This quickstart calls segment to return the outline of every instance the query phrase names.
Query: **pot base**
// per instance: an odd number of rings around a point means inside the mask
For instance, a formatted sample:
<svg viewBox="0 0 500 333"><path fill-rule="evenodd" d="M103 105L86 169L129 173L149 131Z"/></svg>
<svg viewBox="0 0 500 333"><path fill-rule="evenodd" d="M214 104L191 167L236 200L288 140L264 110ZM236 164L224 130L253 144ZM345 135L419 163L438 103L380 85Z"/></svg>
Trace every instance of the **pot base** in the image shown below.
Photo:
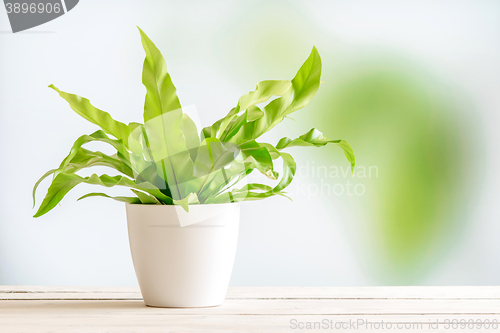
<svg viewBox="0 0 500 333"><path fill-rule="evenodd" d="M197 306L173 306L155 305L151 305L146 303L144 304L148 307L159 308L174 308L181 309L200 308L208 308L221 306L224 303L222 303L215 305Z"/></svg>

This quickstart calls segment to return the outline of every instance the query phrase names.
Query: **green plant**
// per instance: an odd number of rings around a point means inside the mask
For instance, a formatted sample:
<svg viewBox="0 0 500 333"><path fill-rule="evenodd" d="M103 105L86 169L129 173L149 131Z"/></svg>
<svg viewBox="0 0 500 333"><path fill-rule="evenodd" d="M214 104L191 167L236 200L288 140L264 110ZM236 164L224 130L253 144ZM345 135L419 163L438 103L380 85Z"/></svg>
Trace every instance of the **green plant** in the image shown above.
<svg viewBox="0 0 500 333"><path fill-rule="evenodd" d="M150 39L139 29L146 56L143 68L142 81L147 90L144 108L144 124L136 123L125 124L115 120L107 113L92 106L87 99L61 91L53 85L49 86L68 102L73 110L88 121L98 125L101 129L89 135L84 135L76 140L70 152L57 169L49 170L34 186L33 199L40 181L53 174L53 180L44 199L34 217L42 216L56 206L71 189L81 183L99 185L107 187L118 186L129 187L136 196L130 197L111 197L103 193L89 193L78 200L96 195L134 204L153 204L180 205L188 212L188 204L208 204L261 199L276 195L285 195L284 190L291 182L295 173L296 165L291 155L282 150L295 146L324 146L331 142L342 148L353 169L355 158L350 146L345 140L330 140L315 128L295 139L283 138L275 145L257 142L258 138L278 124L288 115L306 106L316 93L320 84L321 60L316 47L291 81L270 80L259 82L255 90L242 96L235 107L224 117L202 130L199 136L196 126L189 116L183 112L163 56ZM275 187L252 182L236 189L237 184L255 170L273 180L279 181ZM93 174L88 177L79 176L75 172L93 166L107 166L124 174L115 176ZM116 149L116 154L110 156L97 151L86 150L83 145L92 141L104 142ZM282 159L283 168L281 178L274 169L272 160ZM268 102L262 109L256 105Z"/></svg>

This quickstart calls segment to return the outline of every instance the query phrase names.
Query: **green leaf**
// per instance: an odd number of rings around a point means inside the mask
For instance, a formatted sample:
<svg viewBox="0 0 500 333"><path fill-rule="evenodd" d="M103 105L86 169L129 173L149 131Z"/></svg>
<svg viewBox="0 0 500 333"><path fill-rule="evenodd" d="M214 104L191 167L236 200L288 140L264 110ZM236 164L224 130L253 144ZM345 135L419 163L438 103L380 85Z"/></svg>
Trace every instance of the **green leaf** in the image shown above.
<svg viewBox="0 0 500 333"><path fill-rule="evenodd" d="M165 113L182 108L176 93L176 89L172 82L170 75L167 70L166 63L161 53L155 45L139 27L142 43L146 56L143 67L142 81L147 90L144 108L144 123Z"/></svg>
<svg viewBox="0 0 500 333"><path fill-rule="evenodd" d="M248 111L245 111L242 115L238 116L235 115L235 116L226 120L230 120L225 127L230 127L226 130L223 130L221 125L221 131L223 131L222 135L220 135L220 140L222 141L226 141L237 133L243 124L247 122L247 117Z"/></svg>
<svg viewBox="0 0 500 333"><path fill-rule="evenodd" d="M101 152L97 151L92 151L82 148L80 148L77 153L72 159L68 165L64 168L63 172L68 173L74 173L82 169L91 167L96 166L104 166L112 168L120 172L129 177L133 177L133 172L128 163L126 163L116 155L109 156ZM60 172L56 172L56 176L57 174Z"/></svg>
<svg viewBox="0 0 500 333"><path fill-rule="evenodd" d="M170 189L166 181L160 176L159 171L163 175L162 166L160 163L160 169L157 169L157 164L151 155L151 150L149 146L149 142L147 138L145 126L141 124L138 124L131 134L129 139L130 159L136 183L149 182L159 189L162 193L171 198L172 196Z"/></svg>
<svg viewBox="0 0 500 333"><path fill-rule="evenodd" d="M206 138L200 146L197 154L197 158L194 164L194 177L202 177L222 168L234 161L239 148L233 144L226 144L215 138Z"/></svg>
<svg viewBox="0 0 500 333"><path fill-rule="evenodd" d="M231 120L235 118L240 110L238 107L234 107L236 108L232 108L226 116L222 118L217 121L211 126L206 127L202 129L201 135L202 139L204 139L212 137L216 137L219 132L221 127L224 126L224 128L228 125Z"/></svg>
<svg viewBox="0 0 500 333"><path fill-rule="evenodd" d="M296 139L290 139L286 137L280 139L276 147L279 150L295 146L314 146L319 147L324 146L329 143L334 143L340 147L343 151L346 157L351 165L351 171L354 172L355 162L355 156L351 146L344 140L331 140L323 136L321 132L314 128L308 132Z"/></svg>
<svg viewBox="0 0 500 333"><path fill-rule="evenodd" d="M329 143L338 143L342 140L331 140L323 136L323 134L317 129L314 128L309 131L303 135L296 139L290 139L286 137L280 139L276 147L279 150L289 147L298 146L315 146L317 147L324 146Z"/></svg>
<svg viewBox="0 0 500 333"><path fill-rule="evenodd" d="M128 126L129 126L131 132L132 132L138 127L144 126L143 125L143 124L135 122L130 122Z"/></svg>
<svg viewBox="0 0 500 333"><path fill-rule="evenodd" d="M250 184L238 190L232 190L231 200L239 201L244 200L257 200L276 195L284 195L283 191L292 181L296 171L296 164L291 155L283 152L279 152L274 146L266 143L259 143L260 147L265 148L271 153L278 155L283 159L283 171L279 183L273 188L269 189L266 185L258 184ZM227 202L227 196L223 193L210 200L210 203L216 203ZM254 189L265 190L265 192L253 192L250 190L256 190Z"/></svg>
<svg viewBox="0 0 500 333"><path fill-rule="evenodd" d="M131 179L121 176L111 176L105 175L99 176L95 174L88 177L84 177L74 174L59 173L53 180L43 201L34 217L38 217L43 215L55 207L73 187L81 183L105 186L105 187L122 186L138 189L153 195L167 204L173 204L172 199L164 195L156 188L150 184L143 183L137 184Z"/></svg>
<svg viewBox="0 0 500 333"><path fill-rule="evenodd" d="M237 133L227 141L239 144L247 142L255 139L271 129L283 120L287 115L300 109L309 103L316 93L320 85L321 67L321 58L316 48L314 47L309 57L301 67L292 81L292 85L289 89L283 96L272 101L263 108L264 115L256 120L245 123Z"/></svg>
<svg viewBox="0 0 500 333"><path fill-rule="evenodd" d="M60 90L53 85L48 86L59 93L59 95L67 101L72 109L81 116L90 122L99 126L105 132L112 135L118 139L120 139L127 145L130 132L130 128L125 124L115 120L106 112L96 108L90 104L89 100L85 98L72 94L67 93Z"/></svg>
<svg viewBox="0 0 500 333"><path fill-rule="evenodd" d="M283 191L292 181L296 171L296 164L291 155L277 150L274 146L266 143L252 143L252 146L259 145L259 147L267 149L270 155L273 155L281 157L283 161L283 170L278 184L273 188L267 186L262 184L249 184L240 189L235 189L228 193L219 191L215 195L211 195L206 201L206 203L217 203L232 202L246 200L257 200L266 198L271 196L278 195L286 196ZM266 192L252 192L252 190L263 190Z"/></svg>
<svg viewBox="0 0 500 333"><path fill-rule="evenodd" d="M244 161L251 161L260 172L270 179L275 180L277 175L274 171L272 158L267 148L260 145L256 141L251 141L239 146L241 151Z"/></svg>
<svg viewBox="0 0 500 333"><path fill-rule="evenodd" d="M337 145L343 150L344 154L350 163L351 165L351 169L352 173L354 172L355 162L355 156L352 148L345 140L341 140Z"/></svg>
<svg viewBox="0 0 500 333"><path fill-rule="evenodd" d="M260 108L256 106L251 106L253 107L248 108L247 113L247 120L250 122L260 119L264 114L264 113ZM231 134L227 134L231 137L233 136Z"/></svg>
<svg viewBox="0 0 500 333"><path fill-rule="evenodd" d="M282 96L291 88L291 81L283 81L269 80L267 81L263 81L258 83L255 91L250 92L240 97L237 107L232 110L227 116L220 120L222 123L220 124L219 137L222 141L226 141L237 133L243 124L248 121L254 121L262 117L265 114L257 107L255 105L266 101L275 96ZM247 114L244 118L240 117L239 121L234 121L239 112L247 109Z"/></svg>
<svg viewBox="0 0 500 333"><path fill-rule="evenodd" d="M238 104L241 110L245 110L251 106L264 102L268 100L274 96L283 96L290 88L292 84L290 80L268 80L259 82L256 86L256 90L248 93L240 97Z"/></svg>
<svg viewBox="0 0 500 333"><path fill-rule="evenodd" d="M253 200L261 200L267 198L271 196L278 195L288 198L292 201L293 200L284 193L286 192L278 191L259 192L255 192L245 189L240 190L233 190L231 193L231 197L234 203L235 202ZM266 186L262 184L253 184L256 185L262 185L262 188ZM226 202L223 200L216 203L221 203ZM217 200L223 199L220 196Z"/></svg>
<svg viewBox="0 0 500 333"><path fill-rule="evenodd" d="M117 151L121 161L125 165L120 171L130 176L132 176L130 168L129 158L129 154L122 142L123 141L110 139L103 131L100 130L95 132L90 135L84 135L78 138L73 145L70 152L62 162L56 172L56 174L62 171L64 171L67 166L72 160L79 151L82 146L83 145L89 142L96 141L104 142L109 144L113 146Z"/></svg>
<svg viewBox="0 0 500 333"><path fill-rule="evenodd" d="M270 144L264 143L259 143L261 146L266 148L271 154L275 154L279 155L282 159L283 163L283 169L280 180L277 186L273 188L272 192L280 192L286 188L292 181L296 171L296 164L293 158L290 154L278 151L275 147Z"/></svg>
<svg viewBox="0 0 500 333"><path fill-rule="evenodd" d="M222 192L226 191L232 184L236 184L244 178L249 174L255 169L255 165L251 163L243 163L235 161L227 168L222 168L214 172L210 178L210 180L206 182L206 184L201 190L199 195L199 199L200 203L209 203L210 199L215 197Z"/></svg>
<svg viewBox="0 0 500 333"><path fill-rule="evenodd" d="M154 165L154 161L151 156L149 144L147 141L147 137L144 124L136 124L129 138L129 144L130 154L129 156L132 168L134 172L135 177L143 173L143 171L151 167L151 165Z"/></svg>
<svg viewBox="0 0 500 333"><path fill-rule="evenodd" d="M104 166L113 168L121 172L130 177L133 177L132 169L125 163L115 155L113 156L109 156L100 152L95 152L87 150L83 148L79 148L75 154L71 154L71 160L68 162L63 162L59 168L50 170L39 179L34 186L32 195L33 197L33 208L35 205L35 197L36 191L39 185L44 179L53 174L56 176L61 172L70 173L74 173L82 169L94 166Z"/></svg>
<svg viewBox="0 0 500 333"><path fill-rule="evenodd" d="M131 190L132 192L137 195L137 196L142 204L156 204L161 205L162 203L155 197L143 192L132 189Z"/></svg>
<svg viewBox="0 0 500 333"><path fill-rule="evenodd" d="M269 191L273 190L274 189L270 186L264 184L256 183L249 183L251 184L247 184L240 189L242 191L250 191L254 190Z"/></svg>
<svg viewBox="0 0 500 333"><path fill-rule="evenodd" d="M284 192L280 191L273 191L271 187L263 184L253 183L255 184L248 184L253 186L250 187L247 185L240 189L235 189L230 192L220 194L220 195L210 200L210 203L222 203L237 202L253 200L261 200L267 198L271 196L278 195L283 196L291 200ZM258 190L270 189L266 192L255 192L248 190L251 188Z"/></svg>
<svg viewBox="0 0 500 333"><path fill-rule="evenodd" d="M191 156L192 161L195 161L200 143L200 139L198 135L198 131L196 126L194 122L187 114L182 114L182 132L186 140L186 147L189 151Z"/></svg>
<svg viewBox="0 0 500 333"><path fill-rule="evenodd" d="M185 197L190 193L186 187L188 182L193 176L194 167L190 152L186 147L186 140L182 130L182 119L183 114L181 108L161 115L146 122L144 135L146 139L151 157L155 163L159 176L166 181L174 199L179 200Z"/></svg>
<svg viewBox="0 0 500 333"><path fill-rule="evenodd" d="M39 217L43 215L55 207L72 188L84 181L83 177L73 174L69 174L61 173L54 178L48 190L47 194L39 208L34 217Z"/></svg>
<svg viewBox="0 0 500 333"><path fill-rule="evenodd" d="M144 107L145 137L150 153L160 177L164 179L175 200L180 200L188 195L185 189L186 184L192 176L193 170L193 163L191 155L186 146L188 142L182 131L183 127L191 127L195 124L188 124L188 118L184 117L179 100L176 93L176 89L167 70L166 63L160 51L139 27L142 42L146 55L144 63L142 81L147 90ZM190 145L193 138L189 137Z"/></svg>
<svg viewBox="0 0 500 333"><path fill-rule="evenodd" d="M53 169L48 171L35 183L32 193L33 207L34 209L36 202L35 204L36 199L35 195L38 187L43 180L54 173L57 169Z"/></svg>
<svg viewBox="0 0 500 333"><path fill-rule="evenodd" d="M94 174L89 177L86 177L84 182L88 184L99 185L108 187L119 186L123 186L132 188L146 192L154 196L166 204L173 204L172 198L165 195L157 188L151 184L146 182L136 184L133 180L126 177L120 176L113 176L103 175L99 176Z"/></svg>
<svg viewBox="0 0 500 333"><path fill-rule="evenodd" d="M228 128L231 122L237 117L239 112L250 108L255 105L266 101L275 96L282 96L290 89L291 81L277 80L269 80L265 81L262 81L257 84L255 91L252 91L240 97L237 107L233 108L227 115L216 122L211 126L203 128L203 134L204 138L212 137L216 137L219 132L219 137L223 142L227 131L233 131L232 127ZM249 111L248 116L248 120L251 121L255 120L264 114L257 108Z"/></svg>
<svg viewBox="0 0 500 333"><path fill-rule="evenodd" d="M132 204L141 204L141 202L138 198L134 197L115 196L115 197L110 196L104 193L89 193L77 199L77 201L90 197L104 197L113 199L120 202L124 202Z"/></svg>
<svg viewBox="0 0 500 333"><path fill-rule="evenodd" d="M204 198L204 191L211 183L219 170L220 170L232 163L235 159L235 157L239 150L237 146L233 144L225 144L216 138L205 138L201 145L200 145L194 165L193 179L189 183L189 190L196 193L200 201L203 202Z"/></svg>
<svg viewBox="0 0 500 333"><path fill-rule="evenodd" d="M189 212L189 205L192 204L199 204L199 201L197 196L196 193L190 193L189 195L184 198L180 200L174 200L174 204L177 205L181 206L186 212Z"/></svg>

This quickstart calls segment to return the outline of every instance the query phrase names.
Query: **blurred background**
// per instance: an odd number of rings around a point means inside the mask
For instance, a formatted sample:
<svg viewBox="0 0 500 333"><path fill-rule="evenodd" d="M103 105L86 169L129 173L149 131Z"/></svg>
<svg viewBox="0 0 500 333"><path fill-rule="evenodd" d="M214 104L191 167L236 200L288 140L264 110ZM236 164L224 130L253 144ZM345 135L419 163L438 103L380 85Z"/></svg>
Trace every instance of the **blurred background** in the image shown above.
<svg viewBox="0 0 500 333"><path fill-rule="evenodd" d="M356 152L357 166L353 174L338 147L292 148L299 171L289 190L293 202L281 197L243 204L238 250L231 285L240 286L453 285L498 285L500 278L500 208L498 204L500 183L500 131L500 2L495 0L461 1L347 1L110 1L84 0L65 16L24 32L12 35L5 10L0 8L0 172L2 179L0 195L0 284L73 285L137 285L128 246L124 205L95 197L77 203L75 199L93 189L89 184L76 187L53 212L34 220L30 191L39 176L58 165L77 137L97 129L74 113L62 99L46 87L50 84L90 99L92 103L122 122L141 121L145 91L140 80L144 55L136 26L140 26L163 52L183 106L195 105L204 127L226 114L242 94L254 89L256 82L267 79L291 79L314 46L318 47L323 63L322 86L309 106L293 114L264 138L276 143L282 136L297 137L315 126L331 139L346 139ZM36 199L40 201L49 184L44 182ZM112 189L109 194L125 192Z"/></svg>

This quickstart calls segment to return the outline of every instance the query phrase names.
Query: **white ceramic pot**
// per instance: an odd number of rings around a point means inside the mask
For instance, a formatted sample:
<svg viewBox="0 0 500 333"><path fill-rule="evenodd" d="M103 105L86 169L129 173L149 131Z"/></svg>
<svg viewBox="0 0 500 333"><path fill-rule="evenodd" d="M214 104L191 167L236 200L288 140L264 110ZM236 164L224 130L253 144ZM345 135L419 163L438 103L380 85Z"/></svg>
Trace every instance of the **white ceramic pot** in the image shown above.
<svg viewBox="0 0 500 333"><path fill-rule="evenodd" d="M231 275L237 244L240 210L240 203L231 203L227 204L201 205L189 205L189 214L179 206L126 204L129 238L133 262L140 287L146 305L158 307L201 307L216 306L223 303Z"/></svg>

